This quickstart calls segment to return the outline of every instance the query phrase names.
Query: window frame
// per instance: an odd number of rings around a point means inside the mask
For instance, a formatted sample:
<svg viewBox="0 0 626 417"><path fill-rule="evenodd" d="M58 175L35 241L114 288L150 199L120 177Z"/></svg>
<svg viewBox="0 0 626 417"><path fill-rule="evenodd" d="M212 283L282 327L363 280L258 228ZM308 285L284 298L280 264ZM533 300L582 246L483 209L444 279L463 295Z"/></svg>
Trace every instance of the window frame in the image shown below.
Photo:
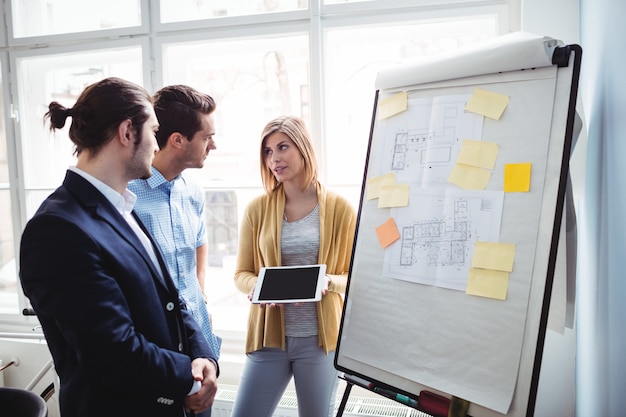
<svg viewBox="0 0 626 417"><path fill-rule="evenodd" d="M33 191L47 191L51 192L56 188L38 187L26 188L24 178L23 140L19 117L23 104L19 95L19 60L23 58L42 57L72 53L89 52L135 46L141 50L142 60L142 77L144 81L149 80L151 74L150 67L145 63L149 62L149 42L148 37L137 37L95 42L86 44L63 45L23 50L9 51L11 72L4 72L7 65L3 65L2 74L4 79L9 81L10 88L5 88L4 96L5 102L5 118L7 129L7 145L9 154L11 155L9 163L11 183L10 185L12 204L14 245L16 263L19 258L19 245L22 231L29 219L27 207L27 193ZM0 321L34 322L37 320L30 317L22 317L20 313L22 309L29 306L29 302L25 296L20 285L17 285L17 291L19 311L14 314L0 314ZM16 264L16 278L18 273ZM3 52L1 56L8 54Z"/></svg>
<svg viewBox="0 0 626 417"><path fill-rule="evenodd" d="M155 1L151 10L152 26L155 33L168 33L187 31L202 31L237 27L241 29L243 27L257 25L270 25L302 21L303 22L308 21L310 14L310 10L285 11L279 12L271 12L253 15L230 16L193 20L181 22L162 22L160 19L160 7L159 0Z"/></svg>
<svg viewBox="0 0 626 417"><path fill-rule="evenodd" d="M163 86L163 44L184 42L254 38L293 33L306 33L309 37L310 101L311 133L320 161L321 180L327 182L325 150L326 127L324 123L325 77L324 52L326 48L326 32L335 28L391 24L433 19L448 19L471 15L491 14L497 16L497 35L519 30L520 0L485 1L481 0L380 0L340 4L323 4L323 0L309 0L309 8L305 10L219 18L184 22L160 23L160 6L158 1L141 0L141 25L135 27L36 37L13 38L11 1L7 1L4 9L6 25L4 34L0 34L0 44L4 39L6 47L0 47L0 61L4 81L5 118L7 130L7 151L11 157L9 164L15 254L19 257L19 242L23 228L28 220L27 216L21 131L10 109L21 109L18 95L19 77L16 70L18 60L23 58L137 45L142 49L142 66L143 84L151 93ZM0 315L0 320L21 322L33 319L22 317L17 311L14 315ZM18 284L18 303L20 309L29 304ZM337 184L337 188L353 191L361 184ZM233 190L250 190L249 186L233 186ZM243 339L241 332L233 332L235 339ZM240 219L243 207L238 207L238 215Z"/></svg>
<svg viewBox="0 0 626 417"><path fill-rule="evenodd" d="M22 144L24 140L20 126L19 113L24 109L19 92L20 82L19 60L23 59L61 55L71 53L88 53L96 51L113 50L128 47L137 47L141 50L142 62L142 78L144 85L151 79L151 73L149 49L149 37L134 37L132 38L120 38L107 41L99 41L86 44L79 44L51 46L40 48L14 51L11 55L11 66L16 69L11 74L11 80L13 100L12 106L18 113L18 120L14 129L14 133L17 146L17 163L19 164L20 184L21 193L20 197L21 207L19 216L23 219L19 226L21 231L25 226L27 221L26 196L26 191L52 191L57 187L31 187L27 189L24 182L24 164Z"/></svg>
<svg viewBox="0 0 626 417"><path fill-rule="evenodd" d="M21 210L23 198L22 187L16 187L15 184L19 184L22 177L21 164L19 148L19 141L15 140L16 136L15 129L15 121L18 116L15 110L14 101L15 94L13 90L14 85L8 51L0 51L0 70L3 82L2 94L2 98L4 105L4 111L5 129L7 152L9 180L8 189L11 202L11 216L14 254L17 260L19 253L19 241L23 229L21 226L22 211ZM26 301L22 291L21 286L17 285L18 307L21 311ZM17 261L14 270L16 276L18 276ZM0 314L0 321L8 315Z"/></svg>
<svg viewBox="0 0 626 417"><path fill-rule="evenodd" d="M98 39L102 40L120 38L131 37L139 35L149 35L150 31L150 8L151 0L140 0L140 11L141 21L140 25L113 29L105 29L89 31L81 31L62 34L40 35L36 36L14 37L13 10L13 5L11 0L7 0L4 11L6 26L6 42L9 47L43 47L65 43L75 43L90 42Z"/></svg>

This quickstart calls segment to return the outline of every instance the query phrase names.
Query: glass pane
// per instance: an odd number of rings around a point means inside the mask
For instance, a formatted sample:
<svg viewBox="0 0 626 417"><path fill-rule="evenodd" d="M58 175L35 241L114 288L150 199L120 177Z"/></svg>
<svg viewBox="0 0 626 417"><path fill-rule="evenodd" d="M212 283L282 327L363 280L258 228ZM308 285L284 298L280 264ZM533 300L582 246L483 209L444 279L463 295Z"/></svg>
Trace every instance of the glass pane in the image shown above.
<svg viewBox="0 0 626 417"><path fill-rule="evenodd" d="M0 314L16 314L18 310L17 286L18 284L16 263L13 236L10 192L7 190L0 190L0 212L4 214L0 218Z"/></svg>
<svg viewBox="0 0 626 417"><path fill-rule="evenodd" d="M0 314L15 314L18 309L17 284L17 272L15 258L15 247L13 237L13 232L11 198L9 187L9 174L7 141L4 117L0 117L0 213L3 213L0 217ZM0 114L4 115L3 91L4 85L0 78Z"/></svg>
<svg viewBox="0 0 626 417"><path fill-rule="evenodd" d="M141 17L140 0L109 0L105 1L95 0L11 0L13 24L13 37L18 38L73 33L109 29L116 29L141 25Z"/></svg>
<svg viewBox="0 0 626 417"><path fill-rule="evenodd" d="M72 107L79 95L86 86L108 76L117 76L142 85L142 55L140 46L127 47L24 58L17 59L18 71L18 85L20 101L20 130L25 187L27 192L33 189L54 189L60 184L68 166L75 164L73 145L68 136L71 118L65 127L54 134L49 133L48 125L42 121L51 101L56 101L68 107ZM28 207L28 216L32 215L34 207Z"/></svg>
<svg viewBox="0 0 626 417"><path fill-rule="evenodd" d="M294 114L309 120L309 70L308 38L304 34L281 37L215 42L168 44L163 47L164 65L164 84L187 84L211 95L217 102L215 118L217 150L211 152L203 168L189 170L185 173L206 187L206 222L211 256L207 273L206 290L215 328L219 331L223 329L245 331L249 304L247 297L236 289L233 280L240 215L251 199L262 193L259 169L259 141L263 126L271 119L282 114Z"/></svg>
<svg viewBox="0 0 626 417"><path fill-rule="evenodd" d="M415 60L419 57L451 50L496 36L496 16L441 22L426 22L413 24L328 30L325 58L326 95L324 105L326 126L325 157L329 180L334 184L360 184L362 180L375 94L376 73L382 69Z"/></svg>
<svg viewBox="0 0 626 417"><path fill-rule="evenodd" d="M160 0L161 22L166 23L207 19L232 16L238 16L258 14L272 12L278 12L298 10L308 8L308 0L247 0L243 1L239 0L235 1L231 0Z"/></svg>
<svg viewBox="0 0 626 417"><path fill-rule="evenodd" d="M187 84L211 95L218 103L215 115L217 150L211 152L204 168L200 170L192 170L204 186L249 186L260 187L259 160L259 139L264 125L274 117L284 114L294 114L309 120L309 75L308 38L304 34L284 37L215 42L168 44L164 46L164 84Z"/></svg>
<svg viewBox="0 0 626 417"><path fill-rule="evenodd" d="M238 241L239 221L241 211L247 206L251 199L257 196L263 191L259 188L249 189L226 190L222 189L206 189L205 194L205 220L207 229L209 250L208 268L206 273L205 288L207 296L207 305L212 314L212 322L216 330L230 330L245 332L246 328L250 303L246 295L237 290L233 282ZM211 154L207 163L211 165Z"/></svg>
<svg viewBox="0 0 626 417"><path fill-rule="evenodd" d="M9 187L9 177L8 154L6 133L5 124L5 117L0 117L0 189L4 189ZM3 98L4 86L2 77L0 77L0 115L4 115L5 114ZM4 213L6 211L1 211Z"/></svg>
<svg viewBox="0 0 626 417"><path fill-rule="evenodd" d="M323 3L326 4L332 4L351 3L357 3L362 2L371 1L373 0L323 0Z"/></svg>

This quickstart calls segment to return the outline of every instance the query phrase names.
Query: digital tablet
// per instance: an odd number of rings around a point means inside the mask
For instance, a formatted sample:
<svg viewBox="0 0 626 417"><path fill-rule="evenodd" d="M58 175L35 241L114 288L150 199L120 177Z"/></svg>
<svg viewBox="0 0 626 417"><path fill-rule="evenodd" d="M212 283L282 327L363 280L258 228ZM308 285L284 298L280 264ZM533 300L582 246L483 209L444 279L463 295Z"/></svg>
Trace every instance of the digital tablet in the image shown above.
<svg viewBox="0 0 626 417"><path fill-rule="evenodd" d="M322 264L316 265L285 266L279 267L265 267L261 268L252 299L252 303L275 303L280 304L285 303L308 302L313 302L320 301L325 282L326 265Z"/></svg>

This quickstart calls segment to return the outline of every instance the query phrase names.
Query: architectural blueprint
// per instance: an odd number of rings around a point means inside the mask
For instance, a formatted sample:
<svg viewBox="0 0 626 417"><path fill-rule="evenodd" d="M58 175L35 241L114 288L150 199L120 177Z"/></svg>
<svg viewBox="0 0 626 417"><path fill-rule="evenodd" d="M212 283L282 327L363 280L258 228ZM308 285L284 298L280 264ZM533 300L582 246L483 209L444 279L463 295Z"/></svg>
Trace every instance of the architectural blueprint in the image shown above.
<svg viewBox="0 0 626 417"><path fill-rule="evenodd" d="M384 138L381 144L383 148L379 154L385 159L380 161L382 171L394 171L398 182L418 183L422 186L448 185L447 178L454 164L463 139L480 140L482 136L483 116L464 111L464 106L471 96L467 95L451 95L430 98L408 99L408 110L389 119L379 121L379 128Z"/></svg>
<svg viewBox="0 0 626 417"><path fill-rule="evenodd" d="M407 111L379 122L379 131L384 139L380 142L379 173L395 172L396 182L410 184L409 206L390 209L390 214L395 220L401 238L385 249L384 276L413 282L438 286L465 292L475 241L497 241L499 237L503 197L503 192L462 190L448 181L464 139L482 140L483 117L463 110L470 95L449 95L427 98L409 99Z"/></svg>
<svg viewBox="0 0 626 417"><path fill-rule="evenodd" d="M385 250L384 270L385 276L423 284L428 284L461 291L465 291L475 241L498 241L504 193L499 191L474 191L430 188L413 191L410 196L411 204L407 207L391 209L391 216L395 219L401 238Z"/></svg>

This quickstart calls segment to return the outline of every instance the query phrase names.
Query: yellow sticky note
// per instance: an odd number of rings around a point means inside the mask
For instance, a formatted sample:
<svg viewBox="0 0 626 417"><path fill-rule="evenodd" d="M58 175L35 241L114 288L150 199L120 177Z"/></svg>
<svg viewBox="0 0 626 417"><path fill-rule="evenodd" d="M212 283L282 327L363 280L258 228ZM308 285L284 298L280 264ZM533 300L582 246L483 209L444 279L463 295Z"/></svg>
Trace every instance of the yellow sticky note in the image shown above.
<svg viewBox="0 0 626 417"><path fill-rule="evenodd" d="M388 185L381 187L379 197L378 208L403 207L407 207L409 200L409 194L410 190L408 184L395 184L393 185Z"/></svg>
<svg viewBox="0 0 626 417"><path fill-rule="evenodd" d="M504 168L504 192L529 192L530 188L531 170L531 163L517 163L515 164L506 164Z"/></svg>
<svg viewBox="0 0 626 417"><path fill-rule="evenodd" d="M476 88L472 96L466 105L465 110L485 116L498 121L499 119L508 105L509 101L509 97L505 95L478 88Z"/></svg>
<svg viewBox="0 0 626 417"><path fill-rule="evenodd" d="M458 186L463 189L474 190L485 190L491 176L490 172L481 168L457 163L454 167L448 178L449 182Z"/></svg>
<svg viewBox="0 0 626 417"><path fill-rule="evenodd" d="M407 110L408 104L408 94L405 92L400 92L379 102L377 112L379 120L387 118Z"/></svg>
<svg viewBox="0 0 626 417"><path fill-rule="evenodd" d="M485 269L471 268L469 272L466 290L466 294L501 300L506 300L508 287L509 272L491 270Z"/></svg>
<svg viewBox="0 0 626 417"><path fill-rule="evenodd" d="M394 172L389 173L384 175L368 178L366 183L367 187L366 191L367 199L369 200L379 198L380 193L380 189L382 186L395 184L396 179Z"/></svg>
<svg viewBox="0 0 626 417"><path fill-rule="evenodd" d="M495 165L498 152L498 144L491 142L487 142L465 139L462 143L461 148L457 157L457 163L479 167L487 169L493 169Z"/></svg>
<svg viewBox="0 0 626 417"><path fill-rule="evenodd" d="M376 228L376 232L382 249L387 247L400 238L400 234L394 219L390 218L385 222Z"/></svg>
<svg viewBox="0 0 626 417"><path fill-rule="evenodd" d="M515 244L492 242L477 241L475 244L471 267L475 268L512 272L515 253Z"/></svg>

